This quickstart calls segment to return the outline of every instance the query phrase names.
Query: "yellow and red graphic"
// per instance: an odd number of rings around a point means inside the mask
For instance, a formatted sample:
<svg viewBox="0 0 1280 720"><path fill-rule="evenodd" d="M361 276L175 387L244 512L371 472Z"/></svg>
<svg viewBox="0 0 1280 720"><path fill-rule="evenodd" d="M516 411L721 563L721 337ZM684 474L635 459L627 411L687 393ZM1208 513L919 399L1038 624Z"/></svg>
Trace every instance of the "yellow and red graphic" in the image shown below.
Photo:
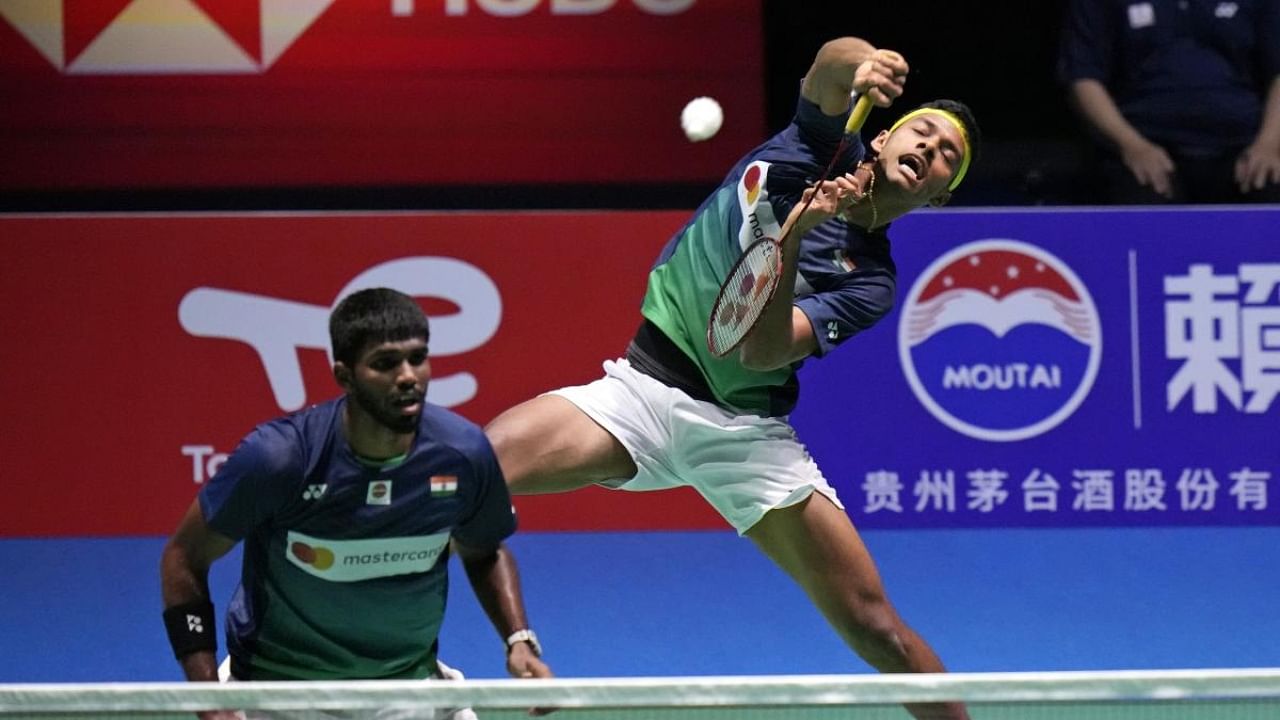
<svg viewBox="0 0 1280 720"><path fill-rule="evenodd" d="M760 166L756 164L752 164L747 170L742 179L742 186L747 207L755 205L758 200L761 188L762 171Z"/></svg>
<svg viewBox="0 0 1280 720"><path fill-rule="evenodd" d="M314 567L319 570L326 570L333 566L334 560L334 554L330 549L323 547L314 547L302 541L293 541L290 546L290 551L295 558L303 563Z"/></svg>

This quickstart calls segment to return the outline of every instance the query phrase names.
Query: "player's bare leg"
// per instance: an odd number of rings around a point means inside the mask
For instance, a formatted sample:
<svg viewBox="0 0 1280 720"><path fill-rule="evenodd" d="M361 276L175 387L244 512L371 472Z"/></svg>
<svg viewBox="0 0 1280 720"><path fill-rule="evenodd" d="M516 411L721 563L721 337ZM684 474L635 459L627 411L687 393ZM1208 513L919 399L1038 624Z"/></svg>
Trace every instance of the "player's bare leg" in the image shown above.
<svg viewBox="0 0 1280 720"><path fill-rule="evenodd" d="M604 480L634 477L637 469L628 452L613 436L567 399L553 395L542 395L503 412L484 429L493 446L511 494L540 494L572 491Z"/></svg>
<svg viewBox="0 0 1280 720"><path fill-rule="evenodd" d="M801 585L810 598L848 645L872 666L883 672L945 672L942 663L928 644L903 622L888 600L873 560L845 512L824 496L815 493L802 503L769 512L746 533L768 556ZM968 715L960 704L927 704L907 706L912 715L922 720L963 720Z"/></svg>

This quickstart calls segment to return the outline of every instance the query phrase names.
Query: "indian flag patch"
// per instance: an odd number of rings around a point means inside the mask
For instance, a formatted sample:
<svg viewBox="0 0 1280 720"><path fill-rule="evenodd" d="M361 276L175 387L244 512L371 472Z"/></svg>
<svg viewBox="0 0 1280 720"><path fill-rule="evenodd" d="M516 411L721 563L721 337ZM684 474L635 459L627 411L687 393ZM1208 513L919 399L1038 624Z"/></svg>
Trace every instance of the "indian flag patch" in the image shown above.
<svg viewBox="0 0 1280 720"><path fill-rule="evenodd" d="M457 490L457 477L453 475L439 475L430 477L430 491L432 496L442 496L455 494Z"/></svg>

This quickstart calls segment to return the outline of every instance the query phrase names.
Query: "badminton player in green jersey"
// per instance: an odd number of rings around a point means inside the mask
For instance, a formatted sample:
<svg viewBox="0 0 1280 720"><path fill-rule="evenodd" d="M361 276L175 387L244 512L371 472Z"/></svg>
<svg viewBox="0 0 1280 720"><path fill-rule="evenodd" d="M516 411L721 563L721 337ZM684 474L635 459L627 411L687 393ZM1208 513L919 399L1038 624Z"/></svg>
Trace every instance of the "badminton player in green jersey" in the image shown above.
<svg viewBox="0 0 1280 720"><path fill-rule="evenodd" d="M823 45L803 81L795 119L787 128L744 156L664 249L650 272L639 329L624 358L606 362L604 379L538 396L500 415L486 428L511 491L517 494L563 492L595 484L639 492L691 485L741 534L746 536L799 583L842 638L861 657L883 672L942 672L944 666L929 645L901 619L889 601L873 561L835 493L786 420L798 397L797 367L808 357L819 358L883 317L892 307L897 280L886 231L889 222L918 207L944 204L963 179L979 143L979 130L966 105L938 100L907 113L868 141L845 131L854 93L886 108L901 95L909 66L901 55L846 36ZM755 327L737 350L721 358L707 348L707 324L718 289L741 250L760 236L782 238L783 278ZM919 718L964 719L967 711L960 704L928 704L907 708ZM806 208L805 200L830 164L833 170Z"/></svg>
<svg viewBox="0 0 1280 720"><path fill-rule="evenodd" d="M335 377L344 394L259 426L245 437L191 505L162 554L161 575L165 625L176 655L189 681L215 681L215 615L208 588L208 567L238 542L244 542L241 581L224 615L230 678L239 681L312 680L412 680L457 676L437 660L438 640L447 602L449 557L455 553L495 630L494 653L506 653L507 669L515 677L551 677L536 636L527 623L516 561L504 542L517 528L508 492L489 442L477 425L424 399L430 376L428 319L414 299L386 287L349 294L333 311L330 321ZM381 712L377 718L474 719L469 708L418 713ZM208 712L204 720L232 716Z"/></svg>

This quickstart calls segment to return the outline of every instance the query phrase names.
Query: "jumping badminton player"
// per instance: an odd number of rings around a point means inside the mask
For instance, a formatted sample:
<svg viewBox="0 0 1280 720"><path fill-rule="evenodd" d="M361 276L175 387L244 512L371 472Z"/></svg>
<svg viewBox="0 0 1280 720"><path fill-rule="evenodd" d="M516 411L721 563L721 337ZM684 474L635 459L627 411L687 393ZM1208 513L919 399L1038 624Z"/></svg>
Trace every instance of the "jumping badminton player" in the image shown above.
<svg viewBox="0 0 1280 720"><path fill-rule="evenodd" d="M941 672L945 668L931 648L901 620L886 596L873 561L832 488L802 446L786 418L798 399L797 368L806 357L821 357L883 317L893 305L896 275L885 230L892 220L918 207L946 203L977 151L979 131L971 112L961 103L940 100L906 114L864 146L860 136L843 137L853 93L869 96L876 106L887 107L901 95L909 64L898 54L852 37L824 44L803 81L795 119L786 129L746 155L664 248L650 274L642 308L643 322L624 358L604 363L605 378L585 386L566 388L532 399L500 415L486 428L513 494L564 492L592 484L641 491L692 485L736 528L800 583L846 643L875 668L887 672ZM783 278L758 324L737 351L718 359L706 346L708 318L722 280L743 248L764 234L783 238ZM962 705L928 705L908 708L919 718L966 718ZM813 203L800 215L807 190L829 165L843 138L845 150ZM854 173L864 159L872 172Z"/></svg>
<svg viewBox="0 0 1280 720"><path fill-rule="evenodd" d="M175 652L189 681L217 681L214 609L208 591L208 566L244 540L242 579L225 616L231 675L237 680L298 680L417 679L452 675L437 661L437 643L446 605L448 560L451 550L458 553L475 593L498 633L494 652L507 651L507 670L515 677L551 677L535 636L527 624L516 563L503 541L516 527L508 492L489 443L478 426L424 400L430 373L427 317L413 299L393 290L381 288L355 292L340 303L330 317L335 377L345 395L262 425L247 436L199 494L162 552L161 575L165 624ZM465 710L439 713L438 717L475 717ZM228 713L206 713L205 718L228 717Z"/></svg>

